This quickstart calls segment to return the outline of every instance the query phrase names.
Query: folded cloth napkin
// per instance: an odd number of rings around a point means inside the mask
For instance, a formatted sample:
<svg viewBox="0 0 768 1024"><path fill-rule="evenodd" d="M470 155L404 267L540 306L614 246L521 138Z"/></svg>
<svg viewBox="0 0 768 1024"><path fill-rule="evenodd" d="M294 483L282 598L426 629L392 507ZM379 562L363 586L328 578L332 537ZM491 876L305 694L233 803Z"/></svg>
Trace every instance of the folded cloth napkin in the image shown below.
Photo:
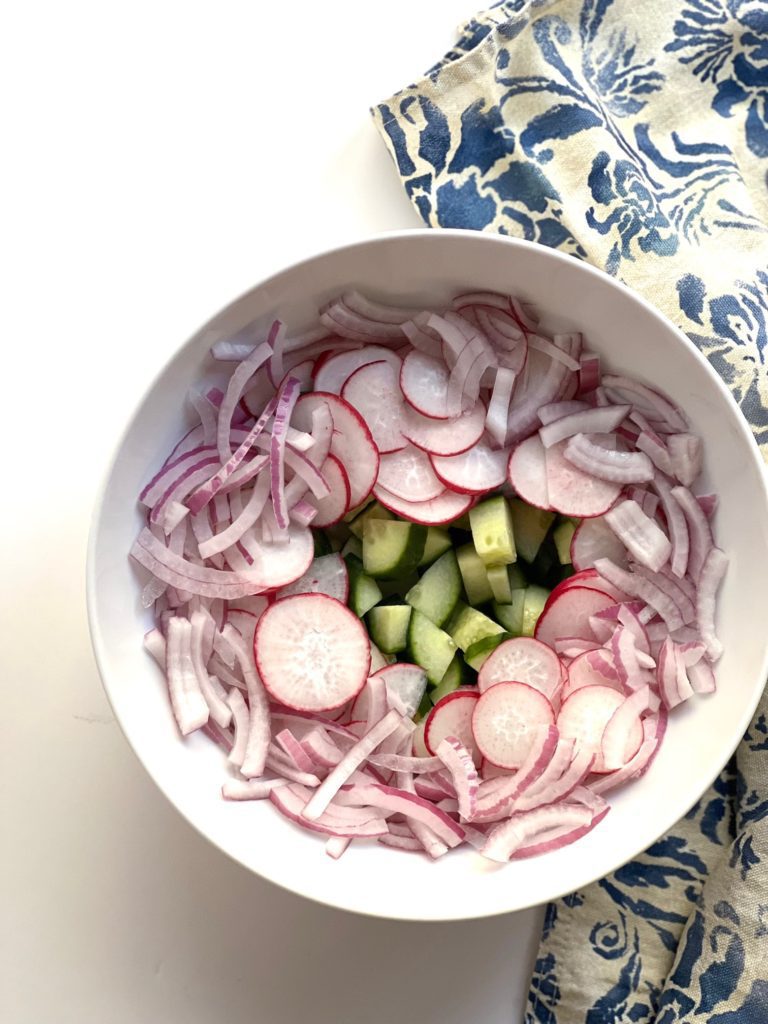
<svg viewBox="0 0 768 1024"><path fill-rule="evenodd" d="M496 231L549 245L596 264L645 295L692 339L729 386L768 458L768 4L763 0L507 0L492 7L461 28L458 44L421 79L372 111L414 206L428 225ZM530 989L526 1021L552 1024L617 1024L625 1022L751 1024L768 1022L768 701L765 697L732 762L675 829L635 860L597 883L549 905Z"/></svg>

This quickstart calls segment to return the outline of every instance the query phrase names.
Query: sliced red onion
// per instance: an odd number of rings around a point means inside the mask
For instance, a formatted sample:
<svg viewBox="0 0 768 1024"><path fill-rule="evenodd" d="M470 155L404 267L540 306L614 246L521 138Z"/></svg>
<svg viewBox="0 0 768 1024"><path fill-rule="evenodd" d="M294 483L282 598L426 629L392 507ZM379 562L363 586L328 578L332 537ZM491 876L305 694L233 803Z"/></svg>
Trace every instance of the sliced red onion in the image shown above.
<svg viewBox="0 0 768 1024"><path fill-rule="evenodd" d="M551 831L556 828L571 830L591 823L593 816L591 811L584 807L568 804L552 804L514 815L499 825L489 833L481 852L486 858L505 864L514 853L534 837Z"/></svg>
<svg viewBox="0 0 768 1024"><path fill-rule="evenodd" d="M376 302L368 297L355 290L348 290L342 294L341 299L349 310L369 320L376 320L382 323L401 325L412 318L418 311L411 308L401 307Z"/></svg>
<svg viewBox="0 0 768 1024"><path fill-rule="evenodd" d="M184 468L166 490L151 506L150 521L154 523L163 523L166 507L174 502L181 502L185 500L188 494L209 478L210 474L218 464L218 460L215 454L211 453Z"/></svg>
<svg viewBox="0 0 768 1024"><path fill-rule="evenodd" d="M191 630L190 647L192 662L199 686L210 711L210 715L218 725L225 729L231 724L232 712L225 700L225 691L215 676L209 676L206 666L211 653L213 636L216 631L215 622L209 613L198 610L192 613L190 617Z"/></svg>
<svg viewBox="0 0 768 1024"><path fill-rule="evenodd" d="M570 763L558 779L554 779L545 785L537 785L533 791L524 793L514 801L513 806L514 813L530 810L548 804L554 804L566 798L588 775L595 761L597 755L595 751L585 746L576 750Z"/></svg>
<svg viewBox="0 0 768 1024"><path fill-rule="evenodd" d="M372 340L382 343L389 341L403 341L404 335L399 324L387 323L374 318L363 316L351 310L342 299L338 299L324 307L319 318L322 324L342 337L366 343Z"/></svg>
<svg viewBox="0 0 768 1024"><path fill-rule="evenodd" d="M601 378L601 367L600 356L595 353L584 351L580 356L579 379L579 384L578 393L583 395L592 392L600 386Z"/></svg>
<svg viewBox="0 0 768 1024"><path fill-rule="evenodd" d="M331 836L326 840L325 847L326 854L334 860L338 860L346 851L353 840L349 837ZM381 836L378 841L387 838L386 836Z"/></svg>
<svg viewBox="0 0 768 1024"><path fill-rule="evenodd" d="M580 370L580 363L571 357L567 352L562 349L557 347L553 342L542 336L534 333L530 333L527 339L529 348L547 355L549 358L559 362L569 370L576 371Z"/></svg>
<svg viewBox="0 0 768 1024"><path fill-rule="evenodd" d="M303 812L306 817L314 818L322 814L351 775L366 759L386 737L398 727L402 717L395 711L391 711L347 751L341 762L332 769L317 792L312 798Z"/></svg>
<svg viewBox="0 0 768 1024"><path fill-rule="evenodd" d="M687 676L694 693L703 694L715 692L716 688L716 683L714 671L710 663L706 661L702 660L687 667Z"/></svg>
<svg viewBox="0 0 768 1024"><path fill-rule="evenodd" d="M318 511L317 509L302 499L290 508L290 518L295 522L303 526L309 526L316 516Z"/></svg>
<svg viewBox="0 0 768 1024"><path fill-rule="evenodd" d="M441 341L437 335L426 326L426 316L421 323L418 317L413 321L404 322L401 326L401 330L410 342L413 348L426 355L442 361L443 357Z"/></svg>
<svg viewBox="0 0 768 1024"><path fill-rule="evenodd" d="M250 714L246 702L238 688L232 687L227 696L226 701L231 713L234 727L234 741L228 759L237 768L241 767L246 754L250 724ZM268 796L268 789L263 795Z"/></svg>
<svg viewBox="0 0 768 1024"><path fill-rule="evenodd" d="M712 546L704 562L699 579L696 615L698 629L702 640L706 646L707 657L711 663L718 661L723 652L723 647L716 634L715 627L716 594L728 565L728 558L721 549Z"/></svg>
<svg viewBox="0 0 768 1024"><path fill-rule="evenodd" d="M599 575L631 597L642 600L664 619L669 630L675 630L685 624L679 608L664 591L647 579L635 573L630 573L620 568L608 559L596 559L595 566Z"/></svg>
<svg viewBox="0 0 768 1024"><path fill-rule="evenodd" d="M297 770L307 773L313 773L314 767L312 760L304 749L302 745L293 734L290 729L286 728L275 734L274 742L285 754L291 761Z"/></svg>
<svg viewBox="0 0 768 1024"><path fill-rule="evenodd" d="M258 478L242 510L237 516L225 529L206 540L198 544L199 556L204 559L225 551L240 540L244 535L258 520L265 506L270 490L270 478L266 473L262 473Z"/></svg>
<svg viewBox="0 0 768 1024"><path fill-rule="evenodd" d="M704 563L714 543L711 528L708 521L694 495L686 487L674 487L671 492L674 498L683 510L688 528L690 546L688 564L688 572L694 582L698 581Z"/></svg>
<svg viewBox="0 0 768 1024"><path fill-rule="evenodd" d="M523 794L528 797L540 792L548 790L555 782L561 778L573 760L575 749L575 741L570 738L558 736L555 748L548 763L535 779L524 789Z"/></svg>
<svg viewBox="0 0 768 1024"><path fill-rule="evenodd" d="M534 350L529 354L524 373L515 390L515 400L510 408L507 429L507 443L515 442L525 438L538 423L538 414L541 407L561 399L562 386L568 375L568 369L560 363L546 358L543 354Z"/></svg>
<svg viewBox="0 0 768 1024"><path fill-rule="evenodd" d="M291 759L278 747L270 742L266 759L266 767L282 777L296 784L315 790L321 783L319 776L299 770Z"/></svg>
<svg viewBox="0 0 768 1024"><path fill-rule="evenodd" d="M236 599L258 592L258 588L235 573L197 565L175 554L146 528L139 535L130 552L131 556L157 577L172 586L207 597L217 598Z"/></svg>
<svg viewBox="0 0 768 1024"><path fill-rule="evenodd" d="M144 647L151 655L161 669L165 670L166 660L166 641L161 631L157 628L153 628L144 635Z"/></svg>
<svg viewBox="0 0 768 1024"><path fill-rule="evenodd" d="M670 567L675 576L681 578L685 576L688 565L690 545L687 521L682 509L673 496L671 488L664 477L657 473L654 478L653 485L659 495L667 523L672 548L671 552Z"/></svg>
<svg viewBox="0 0 768 1024"><path fill-rule="evenodd" d="M542 426L546 426L556 421L559 421L576 413L585 412L593 408L585 401L573 400L553 402L543 406L539 409L538 416Z"/></svg>
<svg viewBox="0 0 768 1024"><path fill-rule="evenodd" d="M311 419L313 444L307 455L308 460L318 469L324 464L329 454L333 437L333 421L330 409L326 403L322 403L312 410ZM285 499L288 509L293 508L298 500L302 498L308 489L307 483L297 474L285 487Z"/></svg>
<svg viewBox="0 0 768 1024"><path fill-rule="evenodd" d="M624 766L613 772L600 776L589 782L589 787L594 794L603 794L609 792L631 780L637 779L647 771L660 745L660 739L651 737L644 740L637 752Z"/></svg>
<svg viewBox="0 0 768 1024"><path fill-rule="evenodd" d="M633 743L628 755L628 741L643 714L650 708L651 692L649 685L643 685L628 696L612 715L604 730L601 742L603 766L606 771L614 771L623 767L637 752Z"/></svg>
<svg viewBox="0 0 768 1024"><path fill-rule="evenodd" d="M640 433L635 443L638 450L646 454L657 469L669 476L673 475L672 462L667 447L658 435L644 431Z"/></svg>
<svg viewBox="0 0 768 1024"><path fill-rule="evenodd" d="M718 497L714 494L709 494L705 495L697 495L696 499L705 515L709 519L711 519L716 511L718 506Z"/></svg>
<svg viewBox="0 0 768 1024"><path fill-rule="evenodd" d="M366 732L370 732L385 716L388 710L387 691L386 682L383 677L375 674L368 678L366 685L368 696L368 714L366 728Z"/></svg>
<svg viewBox="0 0 768 1024"><path fill-rule="evenodd" d="M421 797L393 787L377 784L344 786L339 792L336 799L339 804L349 806L369 806L390 813L402 814L409 821L413 820L429 827L441 841L451 848L460 844L465 836L461 826L450 818L448 814Z"/></svg>
<svg viewBox="0 0 768 1024"><path fill-rule="evenodd" d="M288 376L277 395L270 449L270 474L272 503L276 522L279 529L286 530L289 524L288 508L286 503L284 477L286 435L291 415L300 394L300 383L297 378Z"/></svg>
<svg viewBox="0 0 768 1024"><path fill-rule="evenodd" d="M231 646L247 687L250 716L250 723L245 755L241 769L242 774L248 778L261 776L264 771L271 733L269 707L265 690L253 663L253 654L247 651L239 632L229 624L225 624L221 632L222 636Z"/></svg>
<svg viewBox="0 0 768 1024"><path fill-rule="evenodd" d="M362 822L342 821L331 813L324 813L313 819L306 818L303 813L307 805L307 799L299 787L290 785L273 789L269 794L269 799L285 817L304 828L327 835L350 838L375 838L389 834L385 818L372 816L369 820Z"/></svg>
<svg viewBox="0 0 768 1024"><path fill-rule="evenodd" d="M541 427L539 434L545 447L549 448L554 444L578 434L608 433L616 430L631 408L630 406L608 406L601 408L589 408L583 411L572 413ZM544 408L552 408L552 405Z"/></svg>
<svg viewBox="0 0 768 1024"><path fill-rule="evenodd" d="M287 341L286 326L281 322L277 321L277 328L271 334L272 354L269 363L269 371L275 383L280 382L284 375L284 354Z"/></svg>
<svg viewBox="0 0 768 1024"><path fill-rule="evenodd" d="M687 624L693 621L695 617L695 606L687 591L687 586L682 585L683 581L678 579L671 574L661 572L655 573L641 565L633 565L633 569L636 574L643 577L665 594L675 603L679 610L683 619L683 623Z"/></svg>
<svg viewBox="0 0 768 1024"><path fill-rule="evenodd" d="M703 462L703 445L701 439L697 436L689 433L671 434L667 441L672 468L670 475L675 475L683 486L690 487L700 475Z"/></svg>
<svg viewBox="0 0 768 1024"><path fill-rule="evenodd" d="M506 444L508 418L511 399L516 379L516 374L513 370L503 367L499 367L496 372L493 388L486 416L486 429L497 444L502 447Z"/></svg>
<svg viewBox="0 0 768 1024"><path fill-rule="evenodd" d="M429 773L439 771L443 766L442 760L438 757L429 756L425 757L385 753L373 753L367 757L368 763L375 766L389 771L406 772L417 774Z"/></svg>
<svg viewBox="0 0 768 1024"><path fill-rule="evenodd" d="M414 836L395 835L391 834L379 837L378 842L383 845L397 849L412 852L423 852L424 848L421 842Z"/></svg>
<svg viewBox="0 0 768 1024"><path fill-rule="evenodd" d="M572 659L586 652L596 650L602 645L596 641L587 640L577 637L563 637L557 638L554 642L554 648L557 653L565 658Z"/></svg>
<svg viewBox="0 0 768 1024"><path fill-rule="evenodd" d="M600 479L622 483L632 483L650 481L654 475L653 465L646 455L640 452L628 452L609 449L592 441L585 434L577 434L569 440L564 452L565 458L579 469Z"/></svg>
<svg viewBox="0 0 768 1024"><path fill-rule="evenodd" d="M685 687L684 685L682 693L679 684L681 680L678 673L678 662L675 645L671 638L667 637L662 644L658 655L657 674L657 682L660 695L665 707L672 709L686 699Z"/></svg>
<svg viewBox="0 0 768 1024"><path fill-rule="evenodd" d="M440 840L433 830L424 824L411 818L406 827L410 829L430 858L436 860L448 852L448 846ZM411 773L406 771L397 773L398 786L401 790L412 795L416 795L416 790ZM390 831L396 834L397 828L394 822L390 822ZM440 800L439 796L435 799Z"/></svg>
<svg viewBox="0 0 768 1024"><path fill-rule="evenodd" d="M602 517L637 561L654 571L659 571L669 559L672 549L670 541L654 520L647 516L634 500L625 500L617 504Z"/></svg>
<svg viewBox="0 0 768 1024"><path fill-rule="evenodd" d="M672 431L683 431L687 430L687 424L683 415L672 403L656 391L636 381L626 377L617 375L604 375L602 385L607 389L620 392L616 401L624 401L629 400L643 410L648 412L655 418L663 420Z"/></svg>
<svg viewBox="0 0 768 1024"><path fill-rule="evenodd" d="M185 618L172 615L167 624L166 659L166 676L172 708L181 733L185 736L206 724L209 717L209 707L201 691L192 660L191 647L192 624Z"/></svg>
<svg viewBox="0 0 768 1024"><path fill-rule="evenodd" d="M288 780L280 778L256 779L251 780L235 779L228 779L222 786L222 795L224 799L237 801L266 799L274 789L288 785Z"/></svg>
<svg viewBox="0 0 768 1024"><path fill-rule="evenodd" d="M300 741L302 746L314 764L322 768L327 767L333 768L343 758L343 752L323 728L316 728L310 730Z"/></svg>
<svg viewBox="0 0 768 1024"><path fill-rule="evenodd" d="M217 428L217 447L220 461L223 466L232 454L231 443L231 431L233 414L246 385L260 367L265 364L272 354L271 339L277 328L274 324L269 341L255 347L248 357L239 364L230 378L224 398L220 407Z"/></svg>
<svg viewBox="0 0 768 1024"><path fill-rule="evenodd" d="M457 794L458 802L457 806L460 817L471 820L477 805L479 782L479 777L471 754L463 744L457 738L450 736L442 740L437 746L437 756L450 773Z"/></svg>

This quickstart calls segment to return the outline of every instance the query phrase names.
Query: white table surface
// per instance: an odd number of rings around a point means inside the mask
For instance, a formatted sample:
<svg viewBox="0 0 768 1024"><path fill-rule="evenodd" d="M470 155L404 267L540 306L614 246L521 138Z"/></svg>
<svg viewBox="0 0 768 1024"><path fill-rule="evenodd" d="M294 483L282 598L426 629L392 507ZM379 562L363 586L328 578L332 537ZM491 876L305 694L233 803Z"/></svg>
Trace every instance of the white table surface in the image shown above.
<svg viewBox="0 0 768 1024"><path fill-rule="evenodd" d="M201 840L160 795L130 751L105 700L90 651L84 601L85 550L92 501L118 433L155 370L207 317L263 276L302 255L377 231L419 226L367 110L431 64L453 39L453 26L474 10L471 0L389 0L384 4L296 1L289 3L136 0L132 3L26 1L6 9L0 49L4 152L2 162L3 342L1 428L5 471L0 537L3 710L0 721L0 1018L7 1024L150 1024L182 1020L187 1024L293 1024L514 1022L519 1022L540 920L539 911L462 924L420 925L371 920L313 905L249 874Z"/></svg>

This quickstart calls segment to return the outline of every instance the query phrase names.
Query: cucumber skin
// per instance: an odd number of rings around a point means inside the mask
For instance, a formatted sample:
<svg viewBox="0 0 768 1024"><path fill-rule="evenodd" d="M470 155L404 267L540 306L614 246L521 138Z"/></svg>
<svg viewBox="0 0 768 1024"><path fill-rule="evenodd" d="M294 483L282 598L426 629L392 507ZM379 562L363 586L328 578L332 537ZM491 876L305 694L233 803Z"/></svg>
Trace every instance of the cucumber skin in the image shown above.
<svg viewBox="0 0 768 1024"><path fill-rule="evenodd" d="M416 585L409 590L405 596L406 602L426 616L437 626L442 626L452 614L461 595L462 587L462 578L455 553L451 549L440 556L424 574Z"/></svg>
<svg viewBox="0 0 768 1024"><path fill-rule="evenodd" d="M414 610L410 618L407 647L411 659L425 670L429 682L434 686L440 683L458 649L449 634L435 625L425 616Z"/></svg>
<svg viewBox="0 0 768 1024"><path fill-rule="evenodd" d="M371 609L367 618L369 631L371 638L383 654L396 654L406 649L412 612L410 606L401 604L381 605Z"/></svg>
<svg viewBox="0 0 768 1024"><path fill-rule="evenodd" d="M426 537L426 527L418 524L408 523L394 520L370 520L366 525L363 541L363 563L366 571L371 577L397 580L415 568L423 554ZM396 535L404 533L405 539L396 562L385 566L377 564L376 547L386 542L386 539L377 539L375 535L378 531L385 538L387 533Z"/></svg>

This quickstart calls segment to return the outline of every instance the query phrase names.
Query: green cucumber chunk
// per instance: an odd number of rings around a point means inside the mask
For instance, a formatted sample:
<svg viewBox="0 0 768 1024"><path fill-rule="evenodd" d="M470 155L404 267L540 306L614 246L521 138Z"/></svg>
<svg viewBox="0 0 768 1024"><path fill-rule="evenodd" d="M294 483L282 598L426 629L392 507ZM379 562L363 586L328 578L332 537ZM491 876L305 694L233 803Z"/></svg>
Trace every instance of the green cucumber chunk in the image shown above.
<svg viewBox="0 0 768 1024"><path fill-rule="evenodd" d="M382 520L386 521L395 519L395 515L374 500L373 502L365 506L362 511L349 522L348 526L350 531L357 537L362 540L364 536L366 523L371 520Z"/></svg>
<svg viewBox="0 0 768 1024"><path fill-rule="evenodd" d="M452 547L452 543L450 535L446 528L433 526L427 527L427 536L422 557L418 564L419 568L430 565L443 554Z"/></svg>
<svg viewBox="0 0 768 1024"><path fill-rule="evenodd" d="M555 513L535 508L518 499L513 499L509 501L518 554L527 562L532 563L555 517Z"/></svg>
<svg viewBox="0 0 768 1024"><path fill-rule="evenodd" d="M472 645L483 638L504 632L503 627L476 609L460 603L447 626L447 630L455 643L461 650L466 652Z"/></svg>
<svg viewBox="0 0 768 1024"><path fill-rule="evenodd" d="M450 635L433 623L422 613L414 609L411 614L408 635L408 650L413 661L425 670L429 682L436 686L441 682L456 653L456 645Z"/></svg>
<svg viewBox="0 0 768 1024"><path fill-rule="evenodd" d="M550 593L547 589L537 585L531 585L525 591L522 627L521 633L525 636L533 636L536 624L543 610Z"/></svg>
<svg viewBox="0 0 768 1024"><path fill-rule="evenodd" d="M571 542L576 528L572 522L569 520L560 523L553 531L553 537L556 548L559 561L561 565L571 565L571 553L570 555Z"/></svg>
<svg viewBox="0 0 768 1024"><path fill-rule="evenodd" d="M500 603L509 603L512 599L512 593L516 590L525 588L528 584L524 574L518 563L513 565L489 566L486 571L494 600Z"/></svg>
<svg viewBox="0 0 768 1024"><path fill-rule="evenodd" d="M426 526L394 520L368 519L365 524L363 539L363 564L366 572L376 578L397 579L414 570L423 554L426 537Z"/></svg>
<svg viewBox="0 0 768 1024"><path fill-rule="evenodd" d="M510 633L514 636L521 636L523 632L523 626L524 606L526 589L513 590L510 602L502 603L494 602L493 607L494 618Z"/></svg>
<svg viewBox="0 0 768 1024"><path fill-rule="evenodd" d="M457 653L454 657L439 684L429 692L431 703L436 705L440 699L466 683L470 682L470 674L461 655Z"/></svg>
<svg viewBox="0 0 768 1024"><path fill-rule="evenodd" d="M482 502L470 510L469 517L474 547L485 565L509 564L515 562L517 557L513 524L509 505L504 495L497 495Z"/></svg>
<svg viewBox="0 0 768 1024"><path fill-rule="evenodd" d="M456 555L452 550L448 550L435 561L431 567L427 569L417 584L408 591L405 596L406 602L429 618L435 625L442 626L452 613L460 597L462 588L462 578L459 568Z"/></svg>
<svg viewBox="0 0 768 1024"><path fill-rule="evenodd" d="M375 580L365 573L361 560L353 554L348 554L345 558L349 579L349 607L361 618L382 600L382 592Z"/></svg>
<svg viewBox="0 0 768 1024"><path fill-rule="evenodd" d="M479 671L485 661L496 647L501 643L511 637L511 633L505 631L491 636L487 636L477 641L468 648L465 654L465 661L474 671Z"/></svg>
<svg viewBox="0 0 768 1024"><path fill-rule="evenodd" d="M394 654L404 650L407 645L410 619L412 612L410 605L404 604L384 604L373 607L368 613L367 619L370 635L374 642L384 654Z"/></svg>
<svg viewBox="0 0 768 1024"><path fill-rule="evenodd" d="M473 605L481 604L492 599L493 593L488 578L485 565L471 543L462 546L456 550L456 556L465 592L469 603Z"/></svg>
<svg viewBox="0 0 768 1024"><path fill-rule="evenodd" d="M352 555L359 560L362 567L362 558L363 556L362 543L356 536L350 536L349 538L341 550L341 555L346 559L347 555Z"/></svg>

